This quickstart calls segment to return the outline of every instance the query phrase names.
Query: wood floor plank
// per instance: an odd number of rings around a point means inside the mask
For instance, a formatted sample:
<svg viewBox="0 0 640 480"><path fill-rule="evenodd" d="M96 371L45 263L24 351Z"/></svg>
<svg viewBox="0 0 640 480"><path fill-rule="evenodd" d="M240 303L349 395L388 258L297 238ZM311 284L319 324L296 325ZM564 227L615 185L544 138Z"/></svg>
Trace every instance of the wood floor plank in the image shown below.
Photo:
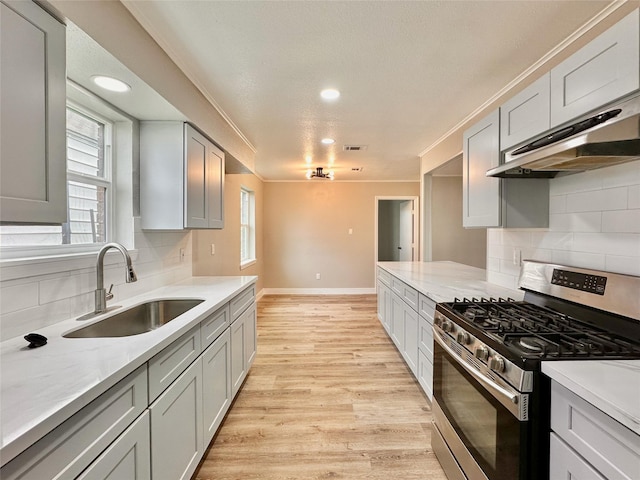
<svg viewBox="0 0 640 480"><path fill-rule="evenodd" d="M256 361L214 441L193 478L199 480L370 479L447 480L430 446L431 406L377 319L376 295L337 296L284 295L263 297L258 304L258 340Z"/></svg>

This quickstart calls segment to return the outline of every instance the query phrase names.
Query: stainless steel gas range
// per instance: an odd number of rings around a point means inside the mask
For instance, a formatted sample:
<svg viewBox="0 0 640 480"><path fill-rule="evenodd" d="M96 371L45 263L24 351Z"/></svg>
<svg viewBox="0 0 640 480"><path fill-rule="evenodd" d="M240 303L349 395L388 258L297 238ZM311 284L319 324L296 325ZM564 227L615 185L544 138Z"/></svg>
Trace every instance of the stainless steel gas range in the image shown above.
<svg viewBox="0 0 640 480"><path fill-rule="evenodd" d="M437 305L434 323L434 424L432 443L435 452L450 480L544 480L549 478L550 380L539 371L543 360L640 359L640 277L636 277L543 263L524 261L519 282L525 293L523 302L506 299L463 299Z"/></svg>

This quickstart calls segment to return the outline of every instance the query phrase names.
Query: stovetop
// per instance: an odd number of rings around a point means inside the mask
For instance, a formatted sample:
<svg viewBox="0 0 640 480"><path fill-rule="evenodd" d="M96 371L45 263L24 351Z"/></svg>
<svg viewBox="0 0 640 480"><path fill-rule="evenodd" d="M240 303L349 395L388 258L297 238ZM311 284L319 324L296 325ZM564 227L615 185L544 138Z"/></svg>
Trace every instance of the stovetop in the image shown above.
<svg viewBox="0 0 640 480"><path fill-rule="evenodd" d="M635 338L631 339L601 326L597 326L544 306L537 305L526 301L516 301L509 299L456 299L454 302L439 304L439 309L450 319L473 335L480 338L489 346L511 360L529 364L542 360L597 359L603 360L616 359L633 359L640 358L640 342Z"/></svg>

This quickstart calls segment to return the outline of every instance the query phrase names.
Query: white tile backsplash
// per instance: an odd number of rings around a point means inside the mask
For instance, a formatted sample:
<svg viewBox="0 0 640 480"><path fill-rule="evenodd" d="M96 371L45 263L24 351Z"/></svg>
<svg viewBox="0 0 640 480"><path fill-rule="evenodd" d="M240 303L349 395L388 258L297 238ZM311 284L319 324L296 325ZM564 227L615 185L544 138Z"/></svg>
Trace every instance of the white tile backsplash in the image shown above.
<svg viewBox="0 0 640 480"><path fill-rule="evenodd" d="M518 268L513 263L513 249L522 250L522 258L537 260L640 276L640 161L629 163L572 175L550 179L550 225L548 229L487 229L487 268L489 281L510 288L517 287Z"/></svg>
<svg viewBox="0 0 640 480"><path fill-rule="evenodd" d="M96 268L65 269L57 272L54 264L43 263L42 275L32 275L33 267L29 268L29 275L22 277L18 274L22 266L12 266L10 279L0 282L0 339L4 340L25 334L38 329L91 311L94 306L94 291L96 287ZM124 261L106 266L104 273L104 284L107 289L113 284L114 299L108 303L113 306L120 301L192 276L192 236L190 231L178 232L162 232L142 231L139 227L139 217L134 220L134 247L137 251L133 265L139 280L134 283L125 283ZM185 248L185 258L181 262L180 253L181 248Z"/></svg>

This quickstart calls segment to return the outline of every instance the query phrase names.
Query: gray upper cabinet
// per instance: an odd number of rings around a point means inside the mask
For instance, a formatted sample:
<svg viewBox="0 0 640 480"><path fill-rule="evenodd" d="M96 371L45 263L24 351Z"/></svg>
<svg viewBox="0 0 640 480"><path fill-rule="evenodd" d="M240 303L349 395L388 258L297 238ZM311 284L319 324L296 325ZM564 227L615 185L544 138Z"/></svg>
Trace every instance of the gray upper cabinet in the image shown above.
<svg viewBox="0 0 640 480"><path fill-rule="evenodd" d="M192 126L181 122L157 122L141 122L140 133L141 142L140 165L140 190L141 225L143 229L178 230L186 228L223 228L224 162L224 153L207 138Z"/></svg>
<svg viewBox="0 0 640 480"><path fill-rule="evenodd" d="M485 174L487 170L498 166L500 157L499 136L499 112L496 110L464 132L463 140L463 227L495 227L500 226L500 179L487 177Z"/></svg>
<svg viewBox="0 0 640 480"><path fill-rule="evenodd" d="M0 111L0 172L0 221L4 223L18 222L59 224L67 221L66 178L66 126L65 115L66 95L65 26L32 1L1 1L0 6L0 103L2 107Z"/></svg>
<svg viewBox="0 0 640 480"><path fill-rule="evenodd" d="M500 107L500 149L504 150L531 138L550 128L550 74L547 73L521 92L510 99Z"/></svg>
<svg viewBox="0 0 640 480"><path fill-rule="evenodd" d="M562 124L636 90L640 87L640 12L636 10L606 31L559 65L551 70L551 127Z"/></svg>
<svg viewBox="0 0 640 480"><path fill-rule="evenodd" d="M486 177L486 171L498 165L500 161L500 143L499 112L496 110L466 131L463 136L463 227L468 228L472 227L537 228L548 228L549 210L549 183L547 179L505 179Z"/></svg>

